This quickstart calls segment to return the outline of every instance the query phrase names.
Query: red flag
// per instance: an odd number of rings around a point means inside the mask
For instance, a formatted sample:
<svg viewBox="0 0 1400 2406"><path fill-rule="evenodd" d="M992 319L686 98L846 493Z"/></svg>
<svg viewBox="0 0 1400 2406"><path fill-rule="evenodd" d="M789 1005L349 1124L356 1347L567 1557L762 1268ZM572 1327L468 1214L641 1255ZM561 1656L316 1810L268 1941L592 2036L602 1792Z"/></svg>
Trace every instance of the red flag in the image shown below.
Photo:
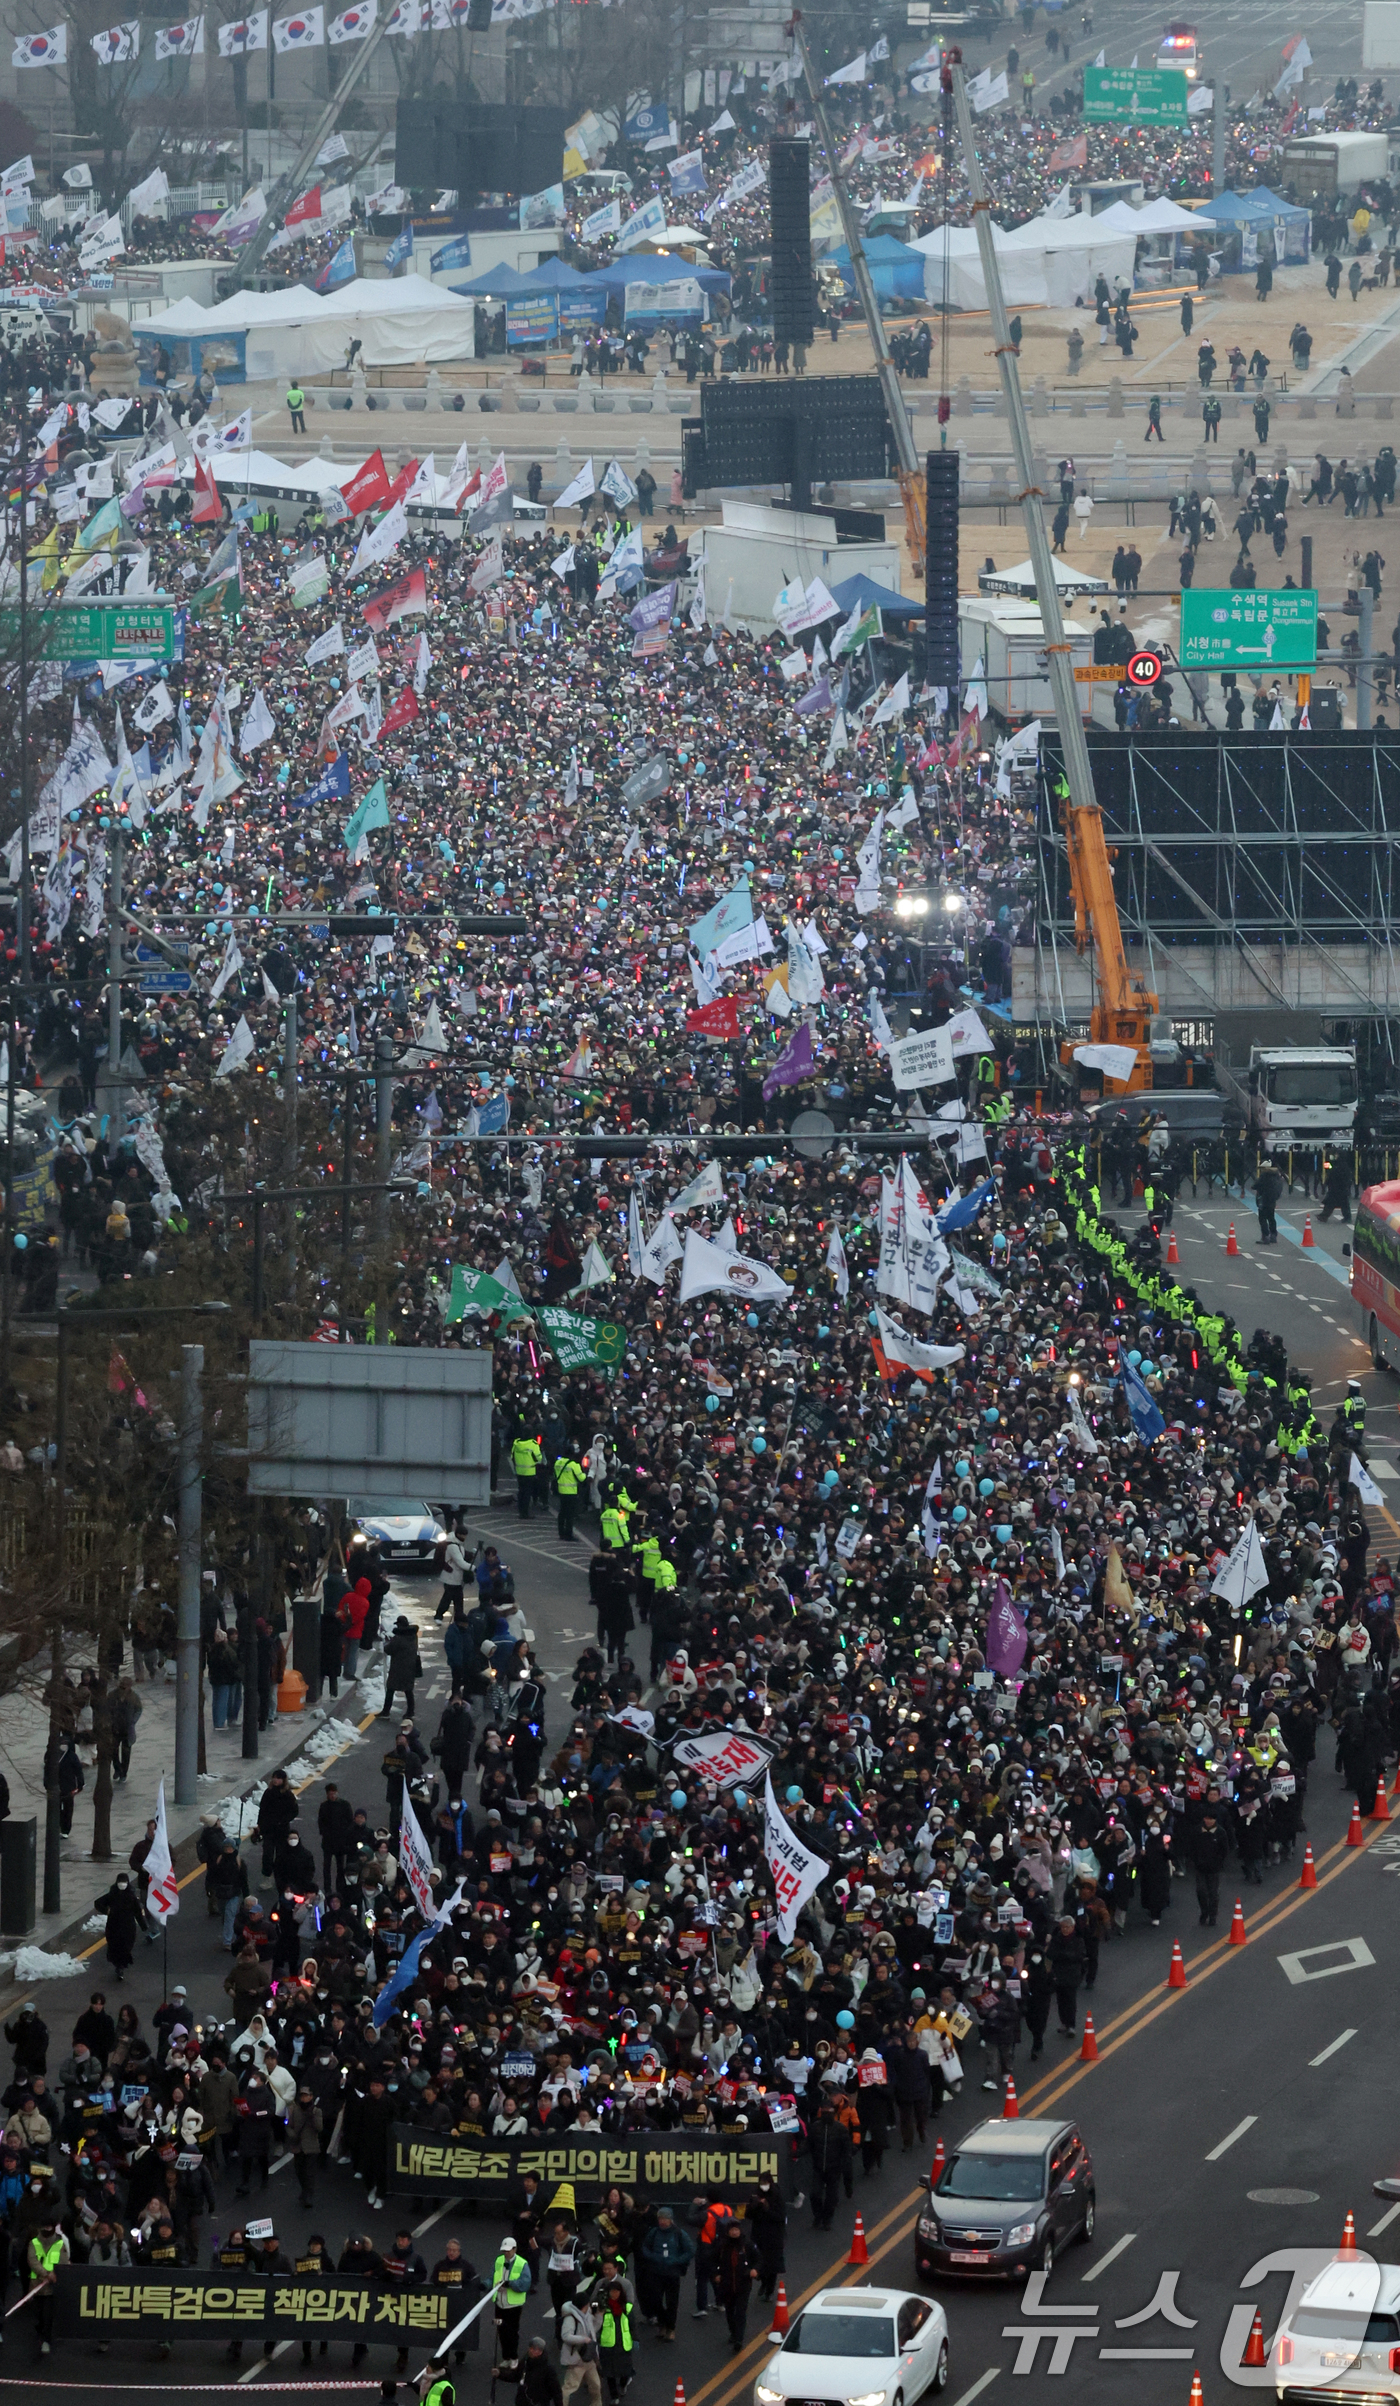
<svg viewBox="0 0 1400 2406"><path fill-rule="evenodd" d="M686 1031L727 1039L736 1039L740 1034L737 1001L734 997L724 997L686 1013Z"/></svg>
<svg viewBox="0 0 1400 2406"><path fill-rule="evenodd" d="M1081 132L1078 136L1056 145L1051 154L1048 164L1051 169L1084 169L1087 165L1087 133Z"/></svg>
<svg viewBox="0 0 1400 2406"><path fill-rule="evenodd" d="M373 632L381 633L398 620L409 615L428 613L425 570L418 567L384 589L363 607L362 616Z"/></svg>
<svg viewBox="0 0 1400 2406"><path fill-rule="evenodd" d="M411 688L405 688L399 694L384 719L380 732L383 737L391 734L412 721L420 714L418 700Z"/></svg>
<svg viewBox="0 0 1400 2406"><path fill-rule="evenodd" d="M313 219L319 219L322 213L321 202L321 187L319 183L299 198L286 214L283 224L287 227Z"/></svg>
<svg viewBox="0 0 1400 2406"><path fill-rule="evenodd" d="M363 513L386 504L389 500L390 484L381 451L376 450L341 488L342 494L352 514Z"/></svg>
<svg viewBox="0 0 1400 2406"><path fill-rule="evenodd" d="M388 501L390 505L401 499L406 500L410 489L418 472L419 462L416 458L411 458L395 477L389 489Z"/></svg>
<svg viewBox="0 0 1400 2406"><path fill-rule="evenodd" d="M192 513L192 523L221 522L223 515L223 504L213 475L207 464L196 455L195 462L195 501Z"/></svg>

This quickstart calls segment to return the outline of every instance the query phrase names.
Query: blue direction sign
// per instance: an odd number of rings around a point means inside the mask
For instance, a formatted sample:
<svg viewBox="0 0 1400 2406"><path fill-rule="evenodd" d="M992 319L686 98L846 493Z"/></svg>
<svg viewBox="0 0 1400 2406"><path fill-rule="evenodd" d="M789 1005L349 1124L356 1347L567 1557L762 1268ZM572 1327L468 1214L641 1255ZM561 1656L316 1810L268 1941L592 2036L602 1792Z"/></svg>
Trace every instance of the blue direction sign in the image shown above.
<svg viewBox="0 0 1400 2406"><path fill-rule="evenodd" d="M179 995L191 992L193 980L189 971L168 968L143 975L139 982L139 990L142 994L155 995Z"/></svg>
<svg viewBox="0 0 1400 2406"><path fill-rule="evenodd" d="M159 951L141 942L136 947L134 957L138 963L148 964L166 960L170 952L175 953L184 959L188 959L189 949L188 943L182 940L171 938L165 940L165 951Z"/></svg>

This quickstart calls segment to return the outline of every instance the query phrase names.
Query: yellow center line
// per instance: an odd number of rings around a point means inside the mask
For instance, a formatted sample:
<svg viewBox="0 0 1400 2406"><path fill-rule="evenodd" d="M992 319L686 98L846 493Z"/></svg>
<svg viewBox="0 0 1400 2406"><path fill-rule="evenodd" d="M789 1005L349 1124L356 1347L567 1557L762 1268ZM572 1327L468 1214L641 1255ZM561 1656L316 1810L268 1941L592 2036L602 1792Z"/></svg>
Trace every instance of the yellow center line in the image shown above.
<svg viewBox="0 0 1400 2406"><path fill-rule="evenodd" d="M1162 2012L1191 1994L1200 1982L1235 1958L1243 1958L1249 1948L1231 1948L1227 1939L1214 1941L1187 1962L1188 1985L1183 1991L1157 1986L1139 1996L1103 2027L1100 2060L1106 2059L1150 2027ZM1367 1823L1365 1845L1348 1849L1344 1838L1315 1858L1319 1884L1316 1890L1295 1889L1273 1903L1254 1925L1250 1942L1268 1935L1366 1852L1376 1830L1389 1825ZM713 2397L715 2406L731 2406L749 2382L767 2345L763 2337L750 2341L737 2359L687 2395L687 2406L701 2406ZM868 2233L870 2265L884 2260L909 2234L903 2220L928 2191L926 2182L908 2192ZM1056 2101L1095 2067L1093 2061L1078 2060L1044 2074L1019 2097L1020 2105L1039 2109ZM858 2284L870 2266L849 2266L846 2259L836 2259L825 2274L788 2303L794 2314L826 2287Z"/></svg>

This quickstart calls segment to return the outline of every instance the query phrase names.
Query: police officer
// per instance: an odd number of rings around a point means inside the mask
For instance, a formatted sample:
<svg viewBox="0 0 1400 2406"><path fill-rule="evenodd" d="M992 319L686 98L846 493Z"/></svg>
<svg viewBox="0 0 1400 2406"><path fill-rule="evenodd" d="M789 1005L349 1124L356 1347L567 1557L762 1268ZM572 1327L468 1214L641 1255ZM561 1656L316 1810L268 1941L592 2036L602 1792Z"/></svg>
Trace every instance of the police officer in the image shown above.
<svg viewBox="0 0 1400 2406"><path fill-rule="evenodd" d="M519 1518L526 1519L530 1517L536 1477L543 1464L543 1450L538 1440L522 1431L513 1441L511 1451L512 1465L517 1481L517 1497Z"/></svg>
<svg viewBox="0 0 1400 2406"><path fill-rule="evenodd" d="M584 1465L569 1453L561 1453L556 1459L554 1466L555 1481L559 1499L558 1534L564 1541L573 1541L575 1536L573 1521L577 1497L585 1482L587 1474Z"/></svg>
<svg viewBox="0 0 1400 2406"><path fill-rule="evenodd" d="M1340 1407L1341 1418L1345 1421L1353 1450L1364 1460L1364 1446L1366 1423L1366 1405L1358 1379L1348 1378L1346 1396Z"/></svg>

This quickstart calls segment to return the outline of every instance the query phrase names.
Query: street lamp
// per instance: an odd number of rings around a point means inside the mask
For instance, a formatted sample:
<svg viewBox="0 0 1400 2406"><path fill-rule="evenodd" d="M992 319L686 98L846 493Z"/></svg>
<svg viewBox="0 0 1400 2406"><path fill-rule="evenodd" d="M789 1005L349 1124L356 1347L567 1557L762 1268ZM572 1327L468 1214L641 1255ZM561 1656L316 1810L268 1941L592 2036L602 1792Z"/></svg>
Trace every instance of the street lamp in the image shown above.
<svg viewBox="0 0 1400 2406"><path fill-rule="evenodd" d="M199 1455L200 1423L200 1379L204 1364L203 1346L186 1344L182 1349L179 1437L179 1583L176 1644L177 1664L175 1802L186 1806L197 1802L198 1708L202 1503ZM226 1300L210 1299L187 1305L83 1308L59 1307L56 1313L58 1336L55 1444L56 1509L56 1556L61 1584L65 1549L70 1332L76 1328L180 1317L225 1317L233 1308ZM55 1744L58 1682L62 1666L61 1604L55 1615L51 1636L50 1760L47 1769L43 1909L46 1914L61 1911L60 1811Z"/></svg>

